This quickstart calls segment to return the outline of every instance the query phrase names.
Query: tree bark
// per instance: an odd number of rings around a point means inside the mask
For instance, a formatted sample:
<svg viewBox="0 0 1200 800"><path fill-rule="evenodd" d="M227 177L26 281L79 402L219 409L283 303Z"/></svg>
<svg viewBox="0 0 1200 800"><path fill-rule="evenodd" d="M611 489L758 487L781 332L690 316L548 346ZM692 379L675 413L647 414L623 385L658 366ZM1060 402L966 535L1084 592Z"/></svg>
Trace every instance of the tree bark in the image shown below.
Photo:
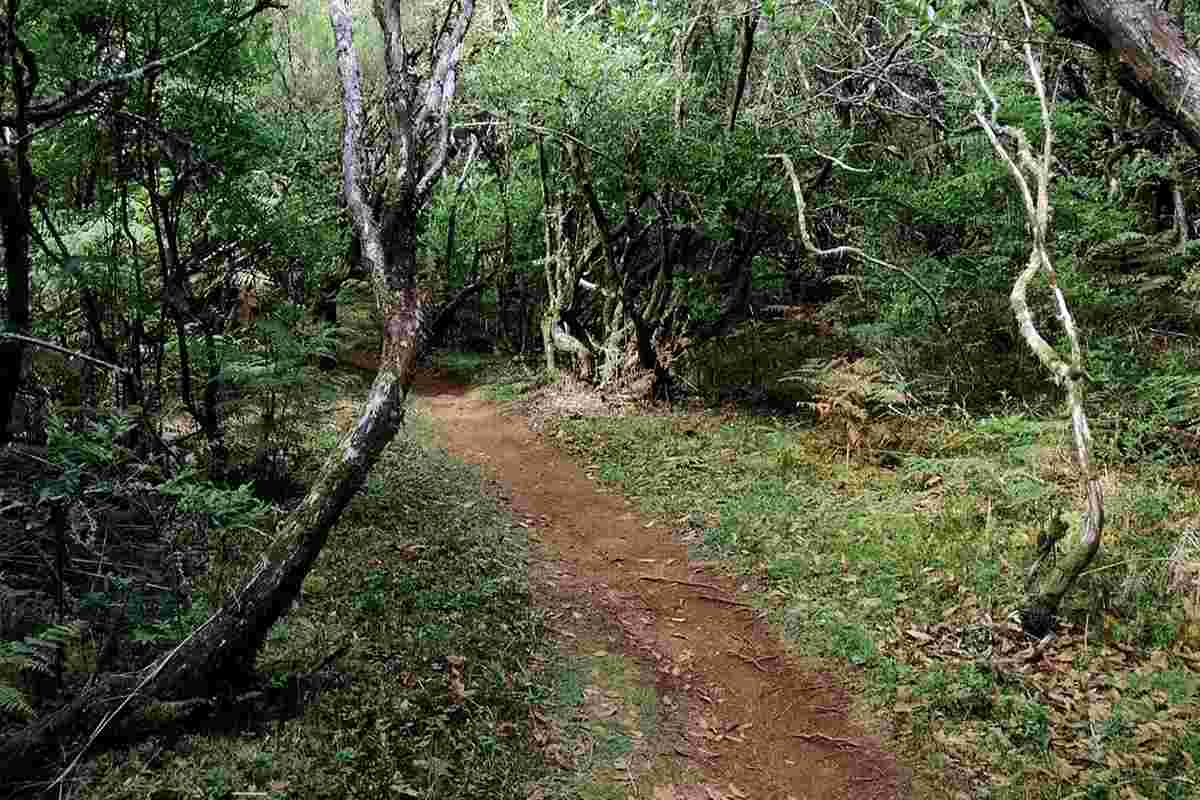
<svg viewBox="0 0 1200 800"><path fill-rule="evenodd" d="M1188 47L1176 15L1141 0L1046 0L1038 5L1040 12L1051 20L1058 35L1083 43L1112 58L1116 65L1119 84L1143 103L1149 111L1170 123L1194 150L1200 151L1200 54Z"/></svg>
<svg viewBox="0 0 1200 800"><path fill-rule="evenodd" d="M15 117L0 133L0 196L0 243L5 264L6 284L5 326L13 333L28 334L31 322L30 294L32 214L34 178L29 157L30 122L28 112L30 97L37 85L37 71L33 56L18 38L17 4L10 0L6 5L3 36L3 66L10 76L15 106ZM10 440L8 429L22 377L26 349L21 339L6 339L0 343L0 445Z"/></svg>
<svg viewBox="0 0 1200 800"><path fill-rule="evenodd" d="M431 191L443 172L449 127L447 116L454 93L461 45L473 15L473 0L463 0L453 28L439 33L433 50L438 56L432 76L415 85L416 77L405 69L390 87L399 97L424 97L413 104L391 106L393 129L412 143L432 140L432 150L421 154L396 148L406 155L405 173L394 177L402 191L388 194L390 204L379 219L363 195L358 140L363 121L359 66L353 46L350 0L331 0L330 10L346 119L342 142L342 188L363 246L364 262L384 317L381 365L356 424L327 462L303 502L282 524L272 546L230 600L174 650L135 678L119 676L95 683L69 706L0 743L0 763L31 766L60 733L100 720L93 741L107 723L144 705L149 698L174 699L208 694L221 685L235 685L246 677L270 628L290 608L306 576L342 512L361 487L369 471L401 426L404 397L410 387L425 331L415 277L416 252L423 212ZM376 11L389 42L391 67L410 58L399 30L398 0L377 0ZM113 696L134 690L118 703Z"/></svg>

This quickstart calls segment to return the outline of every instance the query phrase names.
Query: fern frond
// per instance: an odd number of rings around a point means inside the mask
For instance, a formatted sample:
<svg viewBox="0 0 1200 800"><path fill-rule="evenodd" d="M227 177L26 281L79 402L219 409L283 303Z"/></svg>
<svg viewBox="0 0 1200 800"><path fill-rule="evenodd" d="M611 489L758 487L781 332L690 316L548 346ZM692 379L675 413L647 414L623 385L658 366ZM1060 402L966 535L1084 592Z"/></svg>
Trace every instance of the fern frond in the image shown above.
<svg viewBox="0 0 1200 800"><path fill-rule="evenodd" d="M29 671L52 676L57 675L64 651L73 644L80 642L87 628L86 622L80 621L49 626L39 637L27 637L22 641L0 641L0 668L7 668L19 671Z"/></svg>
<svg viewBox="0 0 1200 800"><path fill-rule="evenodd" d="M0 713L16 716L25 719L31 718L34 714L32 707L22 692L14 687L0 683Z"/></svg>
<svg viewBox="0 0 1200 800"><path fill-rule="evenodd" d="M52 625L40 634L39 639L52 643L60 647L65 647L79 642L82 638L87 629L87 623L80 620L65 623Z"/></svg>

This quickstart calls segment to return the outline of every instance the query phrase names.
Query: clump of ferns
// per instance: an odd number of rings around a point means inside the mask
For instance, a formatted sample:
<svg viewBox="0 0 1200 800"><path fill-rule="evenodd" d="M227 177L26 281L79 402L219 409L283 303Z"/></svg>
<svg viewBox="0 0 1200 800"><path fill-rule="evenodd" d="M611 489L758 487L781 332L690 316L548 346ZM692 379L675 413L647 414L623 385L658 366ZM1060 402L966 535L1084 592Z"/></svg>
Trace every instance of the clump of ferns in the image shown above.
<svg viewBox="0 0 1200 800"><path fill-rule="evenodd" d="M852 450L858 449L865 441L863 427L873 415L881 410L909 404L913 399L904 388L902 378L887 373L875 359L867 358L856 359L839 357L831 360L809 360L799 369L786 373L778 379L783 382L799 382L807 385L813 400L799 404L811 409L819 420L831 421L844 427L846 436L845 451L848 466Z"/></svg>
<svg viewBox="0 0 1200 800"><path fill-rule="evenodd" d="M34 710L28 687L41 681L52 681L56 686L61 677L66 649L80 644L86 630L86 623L77 621L49 626L37 636L29 636L19 641L0 641L0 715L28 719L34 716Z"/></svg>

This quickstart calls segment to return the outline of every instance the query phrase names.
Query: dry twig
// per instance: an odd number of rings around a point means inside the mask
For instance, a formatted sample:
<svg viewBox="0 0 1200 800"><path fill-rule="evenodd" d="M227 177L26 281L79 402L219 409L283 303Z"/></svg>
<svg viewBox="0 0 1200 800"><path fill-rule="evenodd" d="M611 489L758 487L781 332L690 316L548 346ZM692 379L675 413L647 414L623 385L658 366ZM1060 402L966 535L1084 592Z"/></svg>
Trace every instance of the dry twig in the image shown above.
<svg viewBox="0 0 1200 800"><path fill-rule="evenodd" d="M706 589L714 591L721 591L720 587L709 584L649 575L639 575L637 579L642 580Z"/></svg>
<svg viewBox="0 0 1200 800"><path fill-rule="evenodd" d="M747 609L754 609L752 605L732 600L713 596L700 594L697 598L716 603Z"/></svg>
<svg viewBox="0 0 1200 800"><path fill-rule="evenodd" d="M769 674L774 674L763 666L760 662L780 659L779 655L757 656L749 656L736 651L726 651L730 654L748 663L752 663L754 667L763 672Z"/></svg>
<svg viewBox="0 0 1200 800"><path fill-rule="evenodd" d="M795 738L810 742L825 744L840 750L848 750L859 749L863 746L854 740L817 733L793 733L789 734L790 738Z"/></svg>

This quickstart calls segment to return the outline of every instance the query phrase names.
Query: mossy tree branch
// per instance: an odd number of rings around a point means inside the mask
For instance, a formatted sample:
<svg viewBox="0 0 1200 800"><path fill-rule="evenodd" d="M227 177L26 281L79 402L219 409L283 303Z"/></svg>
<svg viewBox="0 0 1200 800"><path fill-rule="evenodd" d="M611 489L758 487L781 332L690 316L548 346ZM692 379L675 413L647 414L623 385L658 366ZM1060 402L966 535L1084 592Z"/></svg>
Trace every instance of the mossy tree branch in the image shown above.
<svg viewBox="0 0 1200 800"><path fill-rule="evenodd" d="M394 155L388 193L377 204L365 196L360 144L363 115L359 63L353 43L350 0L330 0L330 15L343 94L342 189L362 243L365 267L384 318L381 366L355 425L328 460L302 503L284 519L257 567L217 612L170 652L136 675L116 675L94 682L67 707L50 714L20 732L0 740L0 764L14 765L13 774L27 774L60 746L60 735L94 726L92 737L54 784L62 783L88 746L109 726L131 725L151 699L177 699L216 694L245 680L271 627L288 610L341 515L400 426L403 404L427 330L415 281L415 266L421 221L434 183L444 173L449 133L446 117L454 94L458 56L474 10L473 0L460 0L453 23L434 33L430 47L437 56L433 73L424 79L407 70L389 70L389 91ZM412 58L398 29L399 0L376 0L376 14L388 37L393 67ZM405 98L422 98L423 102L405 103Z"/></svg>
<svg viewBox="0 0 1200 800"><path fill-rule="evenodd" d="M1033 241L1027 265L1014 282L1009 301L1025 342L1065 390L1071 417L1076 459L1085 486L1087 507L1079 536L1069 552L1033 584L1021 615L1024 628L1033 635L1044 635L1052 626L1054 614L1080 574L1090 564L1099 549L1104 521L1103 492L1091 461L1091 434L1083 402L1083 359L1078 332L1056 274L1047 244L1051 217L1049 185L1051 179L1053 138L1051 111L1038 61L1029 42L1024 45L1024 57L1038 98L1043 129L1041 151L1035 156L1026 131L997 122L999 103L984 76L981 64L976 65L975 78L980 90L990 103L990 115L985 115L982 102L976 107L975 116L1002 162L1006 165L1021 195ZM1027 293L1030 282L1039 274L1044 275L1054 298L1057 317L1069 344L1069 355L1061 355L1039 331L1028 306ZM1026 28L1032 30L1032 20L1027 4L1021 2ZM1015 157L1000 137L1008 138L1016 148Z"/></svg>

